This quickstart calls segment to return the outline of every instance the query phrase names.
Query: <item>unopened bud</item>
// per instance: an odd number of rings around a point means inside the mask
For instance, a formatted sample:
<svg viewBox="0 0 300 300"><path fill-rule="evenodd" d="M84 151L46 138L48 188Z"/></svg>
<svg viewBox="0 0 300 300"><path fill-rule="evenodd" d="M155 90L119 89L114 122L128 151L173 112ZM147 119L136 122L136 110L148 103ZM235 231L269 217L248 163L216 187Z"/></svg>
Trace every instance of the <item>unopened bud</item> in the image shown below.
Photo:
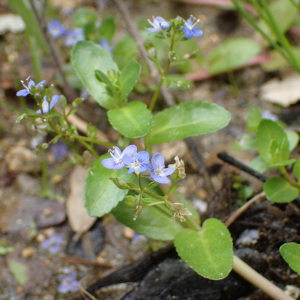
<svg viewBox="0 0 300 300"><path fill-rule="evenodd" d="M124 200L127 205L133 208L135 208L138 204L139 200L139 196L135 196L130 195L126 196L125 196Z"/></svg>
<svg viewBox="0 0 300 300"><path fill-rule="evenodd" d="M109 179L113 181L113 182L118 188L123 189L128 189L128 185L126 184L127 183L117 178L114 178L110 177Z"/></svg>
<svg viewBox="0 0 300 300"><path fill-rule="evenodd" d="M137 205L135 209L133 210L135 213L135 217L133 219L135 222L138 216L139 216L142 210L142 206L138 205Z"/></svg>
<svg viewBox="0 0 300 300"><path fill-rule="evenodd" d="M170 23L168 22L162 22L160 25L161 28L165 31L169 31L170 29Z"/></svg>

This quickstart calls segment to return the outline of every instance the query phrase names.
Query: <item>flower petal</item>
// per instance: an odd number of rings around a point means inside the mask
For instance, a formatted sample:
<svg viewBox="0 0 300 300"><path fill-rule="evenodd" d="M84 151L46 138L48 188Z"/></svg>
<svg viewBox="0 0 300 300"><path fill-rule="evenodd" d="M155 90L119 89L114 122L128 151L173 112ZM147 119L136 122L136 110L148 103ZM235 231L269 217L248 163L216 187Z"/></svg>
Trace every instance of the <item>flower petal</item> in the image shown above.
<svg viewBox="0 0 300 300"><path fill-rule="evenodd" d="M193 33L195 37L199 37L202 36L203 33L202 30L197 27L195 27L192 29L192 33Z"/></svg>
<svg viewBox="0 0 300 300"><path fill-rule="evenodd" d="M27 89L23 89L23 90L18 91L16 95L19 96L24 96L24 97L28 95L30 93Z"/></svg>
<svg viewBox="0 0 300 300"><path fill-rule="evenodd" d="M134 167L130 167L132 168L129 168L128 173L130 174L135 172L135 168Z"/></svg>
<svg viewBox="0 0 300 300"><path fill-rule="evenodd" d="M162 175L165 176L171 175L176 169L174 168L165 168L163 171Z"/></svg>
<svg viewBox="0 0 300 300"><path fill-rule="evenodd" d="M107 158L109 159L105 159L102 161L102 165L107 168L110 169L120 169L124 167L125 165L125 163L123 161L119 163L116 162L115 159L111 158Z"/></svg>
<svg viewBox="0 0 300 300"><path fill-rule="evenodd" d="M28 83L28 87L29 89L33 86L35 86L35 82L34 81L30 79Z"/></svg>
<svg viewBox="0 0 300 300"><path fill-rule="evenodd" d="M115 153L117 154L116 157L121 157L122 153L122 152L119 147L115 146L114 149Z"/></svg>
<svg viewBox="0 0 300 300"><path fill-rule="evenodd" d="M163 155L159 153L155 153L157 154L154 154L151 161L152 163L152 165L154 169L155 170L164 168L165 164L165 161Z"/></svg>
<svg viewBox="0 0 300 300"><path fill-rule="evenodd" d="M45 80L42 81L36 85L37 89L40 85L45 85L43 84L47 81Z"/></svg>
<svg viewBox="0 0 300 300"><path fill-rule="evenodd" d="M78 281L77 280L73 280L75 281L71 281L69 284L69 287L70 291L74 292L77 291L78 291Z"/></svg>
<svg viewBox="0 0 300 300"><path fill-rule="evenodd" d="M137 153L137 160L141 163L145 163L147 164L149 162L150 154L146 151L141 151Z"/></svg>
<svg viewBox="0 0 300 300"><path fill-rule="evenodd" d="M191 39L193 35L191 30L187 28L186 24L184 24L184 34L187 39Z"/></svg>
<svg viewBox="0 0 300 300"><path fill-rule="evenodd" d="M147 166L150 173L152 172L153 174L154 170L154 169L151 163L148 163Z"/></svg>
<svg viewBox="0 0 300 300"><path fill-rule="evenodd" d="M51 244L50 240L46 239L48 240L44 240L41 244L41 247L44 248L49 248Z"/></svg>
<svg viewBox="0 0 300 300"><path fill-rule="evenodd" d="M123 161L126 165L130 165L134 163L134 156L129 154L123 156Z"/></svg>
<svg viewBox="0 0 300 300"><path fill-rule="evenodd" d="M141 164L139 168L139 172L142 172L140 173L147 171L148 167L148 165L146 164Z"/></svg>
<svg viewBox="0 0 300 300"><path fill-rule="evenodd" d="M192 18L191 17L185 22L190 26L194 25L193 24Z"/></svg>
<svg viewBox="0 0 300 300"><path fill-rule="evenodd" d="M131 145L127 147L126 147L123 152L122 155L123 158L125 155L135 155L137 151L137 147L135 145Z"/></svg>
<svg viewBox="0 0 300 300"><path fill-rule="evenodd" d="M58 291L61 293L66 293L70 290L69 289L68 285L64 282L62 282L58 287Z"/></svg>
<svg viewBox="0 0 300 300"><path fill-rule="evenodd" d="M55 106L58 101L58 100L60 96L59 95L55 95L52 97L52 101L50 103L50 110Z"/></svg>
<svg viewBox="0 0 300 300"><path fill-rule="evenodd" d="M166 177L164 176L160 176L154 173L150 172L150 175L153 180L159 183L166 184L170 182L170 180Z"/></svg>
<svg viewBox="0 0 300 300"><path fill-rule="evenodd" d="M165 18L164 20L163 18L158 16L157 18L156 16L154 23L156 20L159 25L164 22L165 22Z"/></svg>

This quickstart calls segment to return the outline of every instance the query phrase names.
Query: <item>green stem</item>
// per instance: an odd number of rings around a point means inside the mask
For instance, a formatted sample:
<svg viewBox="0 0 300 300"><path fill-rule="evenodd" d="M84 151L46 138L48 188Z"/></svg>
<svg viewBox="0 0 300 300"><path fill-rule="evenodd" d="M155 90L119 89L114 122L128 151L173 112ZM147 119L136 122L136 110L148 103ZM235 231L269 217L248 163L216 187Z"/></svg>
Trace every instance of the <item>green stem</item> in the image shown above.
<svg viewBox="0 0 300 300"><path fill-rule="evenodd" d="M299 188L299 186L297 182L287 171L285 167L280 167L278 168L282 175L294 186L298 188Z"/></svg>
<svg viewBox="0 0 300 300"><path fill-rule="evenodd" d="M156 90L152 98L149 108L150 111L152 111L154 107L161 89L163 82L171 63L170 59L168 57L168 61L166 66L163 72L160 80ZM175 42L174 41L174 37L176 33L175 31L174 31L171 38L170 48L170 52L173 51L173 47Z"/></svg>
<svg viewBox="0 0 300 300"><path fill-rule="evenodd" d="M261 0L261 3L266 12L270 22L271 28L273 32L278 38L282 45L289 55L291 59L294 63L295 64L294 66L297 72L300 73L300 62L295 54L292 49L290 44L288 40L284 34L280 29L273 16L266 1L267 0Z"/></svg>
<svg viewBox="0 0 300 300"><path fill-rule="evenodd" d="M76 139L92 143L97 144L99 144L105 146L111 147L115 146L115 144L94 139L88 137L82 136L76 135L78 136L75 136Z"/></svg>
<svg viewBox="0 0 300 300"><path fill-rule="evenodd" d="M91 146L84 141L83 140L79 140L80 143L85 146L87 150L88 150L97 158L99 158L99 156Z"/></svg>
<svg viewBox="0 0 300 300"><path fill-rule="evenodd" d="M253 19L251 15L247 13L237 0L232 0L235 6L240 12L248 21L269 43L282 55L295 70L297 70L293 62L289 56L284 52L278 44L274 41L258 26L257 22Z"/></svg>
<svg viewBox="0 0 300 300"><path fill-rule="evenodd" d="M298 5L297 4L294 0L290 0L292 4L296 7L299 12L300 12L300 6Z"/></svg>

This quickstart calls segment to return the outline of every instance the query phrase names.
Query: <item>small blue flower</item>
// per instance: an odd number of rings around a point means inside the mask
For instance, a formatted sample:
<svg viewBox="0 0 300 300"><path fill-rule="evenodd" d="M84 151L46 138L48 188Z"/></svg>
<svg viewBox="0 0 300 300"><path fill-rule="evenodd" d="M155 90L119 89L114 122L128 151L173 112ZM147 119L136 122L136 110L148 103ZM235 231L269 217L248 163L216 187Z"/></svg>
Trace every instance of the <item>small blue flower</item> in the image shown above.
<svg viewBox="0 0 300 300"><path fill-rule="evenodd" d="M26 80L27 86L26 85L24 82L24 81L21 80L22 85L26 88L25 89L18 91L16 95L19 96L24 96L24 97L30 94L30 90L32 86L35 86L37 88L41 85L42 85L47 81L45 80L41 81L40 83L36 85L34 81L30 79L32 78L30 77L29 76Z"/></svg>
<svg viewBox="0 0 300 300"><path fill-rule="evenodd" d="M60 141L56 142L58 143L52 144L50 145L49 149L53 154L56 159L60 159L58 158L65 156L68 152L68 147Z"/></svg>
<svg viewBox="0 0 300 300"><path fill-rule="evenodd" d="M115 48L115 46L109 44L107 39L106 38L102 38L100 41L100 45L104 48L110 52L112 52Z"/></svg>
<svg viewBox="0 0 300 300"><path fill-rule="evenodd" d="M159 153L156 153L152 158L150 163L148 164L148 168L150 175L151 178L155 181L159 183L165 184L169 183L170 179L166 177L172 174L175 170L175 168L165 168L165 161L163 155Z"/></svg>
<svg viewBox="0 0 300 300"><path fill-rule="evenodd" d="M73 29L67 30L63 36L64 42L67 47L71 47L75 45L78 41L83 40L85 40L83 29L79 28L75 28L77 29Z"/></svg>
<svg viewBox="0 0 300 300"><path fill-rule="evenodd" d="M124 156L127 155L135 155L137 151L137 147L135 145L131 145L127 147L126 147L122 153L120 149L120 148L116 146L109 150L109 152L112 157L112 158L105 159L102 161L102 165L107 168L110 169L114 169L114 170L123 168L124 166L125 168L125 163L123 160Z"/></svg>
<svg viewBox="0 0 300 300"><path fill-rule="evenodd" d="M58 95L54 95L52 98L52 99L50 103L47 101L47 97L45 95L44 100L42 104L42 110L40 109L37 111L36 112L37 114L41 114L43 109L43 113L49 113L49 112L56 104L57 103L60 96Z"/></svg>
<svg viewBox="0 0 300 300"><path fill-rule="evenodd" d="M78 291L78 282L76 279L76 273L66 268L65 267L64 272L67 274L59 274L59 276L58 277L61 282L61 283L58 287L58 291L61 293L65 293Z"/></svg>
<svg viewBox="0 0 300 300"><path fill-rule="evenodd" d="M189 19L186 21L185 22L183 28L184 34L187 39L191 39L193 36L198 37L202 36L203 33L202 30L197 27L193 27L201 21L198 19L197 19L191 15Z"/></svg>
<svg viewBox="0 0 300 300"><path fill-rule="evenodd" d="M158 17L154 18L153 16L153 22L149 21L151 20L149 18L148 21L153 28L145 28L150 32L147 34L151 34L160 30L161 29L165 30L166 31L170 29L170 23L166 21L161 17Z"/></svg>
<svg viewBox="0 0 300 300"><path fill-rule="evenodd" d="M278 117L270 112L271 111L264 111L262 114L262 118L265 119L270 119L274 121L277 121L278 119Z"/></svg>
<svg viewBox="0 0 300 300"><path fill-rule="evenodd" d="M128 167L129 167L128 173L131 173L136 172L138 175L140 172L144 172L148 169L148 165L150 156L148 152L144 151L141 151L133 155L131 154L124 155L123 160L127 166Z"/></svg>
<svg viewBox="0 0 300 300"><path fill-rule="evenodd" d="M60 234L54 234L54 233L50 235L48 239L44 240L41 244L41 247L44 248L48 248L50 252L54 254L58 253L61 247L61 245L63 241L63 236Z"/></svg>
<svg viewBox="0 0 300 300"><path fill-rule="evenodd" d="M47 25L48 30L52 37L55 39L58 37L63 35L66 31L65 27L57 20L53 20L52 22Z"/></svg>

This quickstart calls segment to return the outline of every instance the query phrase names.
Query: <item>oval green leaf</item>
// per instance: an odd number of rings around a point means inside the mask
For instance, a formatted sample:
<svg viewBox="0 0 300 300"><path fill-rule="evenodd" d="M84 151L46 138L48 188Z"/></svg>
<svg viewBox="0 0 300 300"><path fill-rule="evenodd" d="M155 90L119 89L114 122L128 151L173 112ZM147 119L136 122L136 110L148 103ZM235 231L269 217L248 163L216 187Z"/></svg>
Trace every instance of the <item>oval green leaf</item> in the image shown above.
<svg viewBox="0 0 300 300"><path fill-rule="evenodd" d="M222 222L214 218L206 220L203 224L203 229L200 231L196 231L189 229L185 229L179 232L175 237L174 244L179 255L188 265L200 275L206 278L214 280L219 280L224 278L229 274L232 269L233 259L233 246L230 234L226 226Z"/></svg>
<svg viewBox="0 0 300 300"><path fill-rule="evenodd" d="M118 178L124 181L131 181L134 179L134 175L127 173L127 169L125 168L117 170L113 170L105 168L101 163L103 159L111 157L108 153L100 157L94 162L93 166L89 172L85 182L84 193L85 202L85 206L89 215L95 217L100 217L111 211L124 197L128 192L128 190L122 190L116 187L116 185L108 177Z"/></svg>
<svg viewBox="0 0 300 300"><path fill-rule="evenodd" d="M205 134L217 131L227 126L230 120L231 116L229 112L223 108L215 104L198 101L192 101L188 102L185 102L175 106L166 109L156 114L153 118L153 127L147 139L150 144L160 144L198 135Z"/></svg>
<svg viewBox="0 0 300 300"><path fill-rule="evenodd" d="M259 44L252 39L244 38L234 38L226 41L221 45L217 48L212 51L207 58L209 67L209 72L213 75L229 71L242 66L248 62L252 58L261 52L261 48Z"/></svg>
<svg viewBox="0 0 300 300"><path fill-rule="evenodd" d="M128 95L133 89L136 84L138 79L140 75L141 68L140 64L135 61L129 61L122 70L119 79L119 85L121 93L120 94L120 100L122 100L126 99Z"/></svg>
<svg viewBox="0 0 300 300"><path fill-rule="evenodd" d="M119 132L126 137L131 138L136 138L144 136L149 133L152 127L152 115L145 104L139 101L133 101L124 106L125 107L110 110L107 112L109 121L113 128Z"/></svg>
<svg viewBox="0 0 300 300"><path fill-rule="evenodd" d="M300 182L300 157L296 162L293 167L293 173L297 179L299 184Z"/></svg>
<svg viewBox="0 0 300 300"><path fill-rule="evenodd" d="M293 186L292 186L290 182L284 178L280 177L272 177L265 182L263 186L264 192L265 190L266 195L271 201L279 203L288 203L296 199L299 194L299 189Z"/></svg>
<svg viewBox="0 0 300 300"><path fill-rule="evenodd" d="M95 71L98 70L102 71L103 73L107 75L108 71L113 70L118 73L118 68L112 59L111 53L102 47L90 41L78 41L72 50L71 57L72 65L85 88L86 88L90 95L93 96L97 103L107 109L111 109L116 107L113 100L111 96L107 94L106 88L106 84L98 81L95 75Z"/></svg>
<svg viewBox="0 0 300 300"><path fill-rule="evenodd" d="M267 164L271 165L275 164L280 163L289 159L289 142L286 134L281 126L276 122L269 119L263 119L260 123L257 133L257 145L258 151L262 158Z"/></svg>
<svg viewBox="0 0 300 300"><path fill-rule="evenodd" d="M178 223L171 220L171 215L169 216L162 212L158 207L152 206L143 207L141 214L138 216L136 221L133 220L135 214L132 210L127 204L123 201L118 204L118 206L112 210L112 213L116 218L120 222L136 231L137 233L156 240L173 240L176 234L184 228Z"/></svg>
<svg viewBox="0 0 300 300"><path fill-rule="evenodd" d="M286 131L287 136L289 143L289 151L292 152L297 146L299 142L299 134L297 132L293 131Z"/></svg>
<svg viewBox="0 0 300 300"><path fill-rule="evenodd" d="M291 243L287 243L283 244L280 248L280 253L285 261L287 262L291 269L300 275L300 245L296 243L292 242Z"/></svg>

